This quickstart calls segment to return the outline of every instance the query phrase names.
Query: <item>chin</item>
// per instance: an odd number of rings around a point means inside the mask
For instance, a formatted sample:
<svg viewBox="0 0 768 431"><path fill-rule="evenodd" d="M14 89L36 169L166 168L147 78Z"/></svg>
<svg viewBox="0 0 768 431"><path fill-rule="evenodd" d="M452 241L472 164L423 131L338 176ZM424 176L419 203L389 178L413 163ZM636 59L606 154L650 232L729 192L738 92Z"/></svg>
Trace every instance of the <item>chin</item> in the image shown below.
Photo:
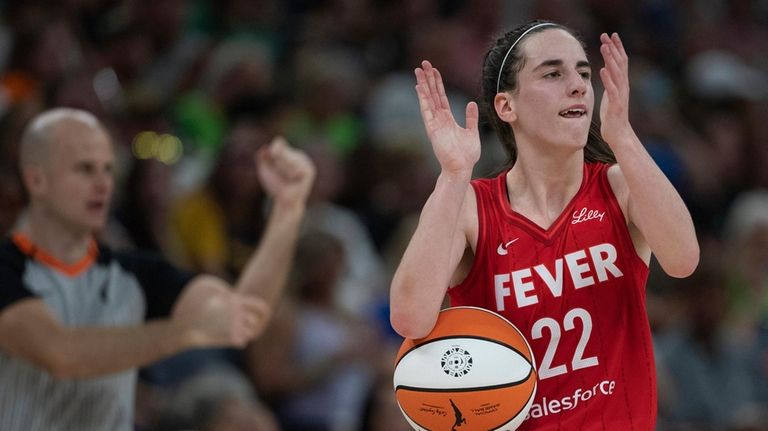
<svg viewBox="0 0 768 431"><path fill-rule="evenodd" d="M106 227L106 217L99 217L97 218L93 218L88 221L83 227L87 230L92 233L103 231Z"/></svg>
<svg viewBox="0 0 768 431"><path fill-rule="evenodd" d="M578 143L585 144L589 133L589 123L579 123L577 124L570 124L569 127L565 127L556 132L560 142L567 143Z"/></svg>
<svg viewBox="0 0 768 431"><path fill-rule="evenodd" d="M587 141L587 136L579 134L580 135L573 135L563 136L561 140L559 141L561 146L569 148L575 151L584 149L586 145Z"/></svg>

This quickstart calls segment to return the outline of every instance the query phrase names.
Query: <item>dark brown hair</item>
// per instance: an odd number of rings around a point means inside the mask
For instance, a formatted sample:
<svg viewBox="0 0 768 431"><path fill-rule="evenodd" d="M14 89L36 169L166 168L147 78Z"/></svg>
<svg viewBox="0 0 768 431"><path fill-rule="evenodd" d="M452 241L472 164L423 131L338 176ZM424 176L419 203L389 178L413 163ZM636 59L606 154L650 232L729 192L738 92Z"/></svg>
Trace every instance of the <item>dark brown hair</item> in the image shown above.
<svg viewBox="0 0 768 431"><path fill-rule="evenodd" d="M494 99L497 93L497 84L500 91L518 91L517 77L526 62L520 47L521 42L532 35L548 29L556 28L564 30L573 36L583 45L585 44L576 33L567 27L551 22L540 20L534 20L507 32L497 38L486 54L483 65L481 86L482 94L481 106L486 118L497 134L507 154L505 169L513 166L517 158L517 150L513 132L510 125L499 118L494 107ZM591 124L584 153L586 161L595 162L615 163L616 159L612 151L602 138L599 127L593 119ZM534 29L531 28L542 24L547 24ZM528 31L522 40L518 40ZM504 70L499 71L503 64ZM514 43L514 49L509 50Z"/></svg>

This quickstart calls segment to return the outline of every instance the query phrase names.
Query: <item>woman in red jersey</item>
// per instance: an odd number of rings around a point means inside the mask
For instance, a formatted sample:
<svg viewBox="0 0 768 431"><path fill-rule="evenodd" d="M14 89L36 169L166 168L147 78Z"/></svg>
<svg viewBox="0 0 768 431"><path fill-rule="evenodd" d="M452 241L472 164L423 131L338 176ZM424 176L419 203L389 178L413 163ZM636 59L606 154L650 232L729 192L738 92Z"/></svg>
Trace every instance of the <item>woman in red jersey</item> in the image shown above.
<svg viewBox="0 0 768 431"><path fill-rule="evenodd" d="M600 128L593 125L594 94L591 82L592 69L581 42L572 31L553 22L533 21L501 36L486 54L482 75L482 95L487 115L509 155L508 167L496 178L471 180L472 170L480 155L477 103L471 101L466 108L466 129L458 125L451 113L440 73L426 60L415 71L422 119L442 170L391 284L391 322L403 337L418 338L427 335L433 327L447 291L452 305L476 305L504 315L525 334L534 352L539 376L538 390L527 418L519 430L653 430L656 416L656 382L650 331L645 308L645 286L651 252L669 275L682 278L691 274L698 264L699 249L691 217L678 193L647 153L628 121L629 90L628 59L618 34L602 34L600 51L605 65L599 71L605 91L600 106Z"/></svg>

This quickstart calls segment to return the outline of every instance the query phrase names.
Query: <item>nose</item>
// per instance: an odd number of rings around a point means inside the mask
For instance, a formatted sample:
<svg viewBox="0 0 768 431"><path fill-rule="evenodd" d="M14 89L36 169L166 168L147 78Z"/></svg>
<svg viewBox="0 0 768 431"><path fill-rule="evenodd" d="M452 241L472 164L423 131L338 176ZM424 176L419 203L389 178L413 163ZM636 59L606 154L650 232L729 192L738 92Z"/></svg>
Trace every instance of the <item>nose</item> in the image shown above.
<svg viewBox="0 0 768 431"><path fill-rule="evenodd" d="M114 181L113 176L111 172L101 172L96 175L95 182L95 188L101 193L107 194L111 193Z"/></svg>
<svg viewBox="0 0 768 431"><path fill-rule="evenodd" d="M588 85L587 80L582 77L582 74L577 71L573 71L570 75L568 83L568 94L571 96L582 96L586 93Z"/></svg>

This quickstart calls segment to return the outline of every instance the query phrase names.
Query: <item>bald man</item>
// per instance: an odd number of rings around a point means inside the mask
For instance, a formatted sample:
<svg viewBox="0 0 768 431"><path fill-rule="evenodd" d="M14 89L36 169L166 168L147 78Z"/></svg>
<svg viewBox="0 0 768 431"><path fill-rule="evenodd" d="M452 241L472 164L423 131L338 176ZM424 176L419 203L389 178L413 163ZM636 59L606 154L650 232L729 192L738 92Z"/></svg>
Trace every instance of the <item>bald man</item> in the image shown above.
<svg viewBox="0 0 768 431"><path fill-rule="evenodd" d="M304 153L291 148L280 137L258 151L255 157L259 178L273 202L263 239L234 287L211 275L188 275L155 256L115 253L95 241L94 233L105 225L113 192L114 153L108 132L92 114L83 111L61 108L44 112L32 120L24 132L20 148L20 168L29 199L28 207L16 230L0 244L0 431L66 430L131 430L137 368L189 348L222 346L241 347L261 332L285 283L308 194L314 178L314 167Z"/></svg>

